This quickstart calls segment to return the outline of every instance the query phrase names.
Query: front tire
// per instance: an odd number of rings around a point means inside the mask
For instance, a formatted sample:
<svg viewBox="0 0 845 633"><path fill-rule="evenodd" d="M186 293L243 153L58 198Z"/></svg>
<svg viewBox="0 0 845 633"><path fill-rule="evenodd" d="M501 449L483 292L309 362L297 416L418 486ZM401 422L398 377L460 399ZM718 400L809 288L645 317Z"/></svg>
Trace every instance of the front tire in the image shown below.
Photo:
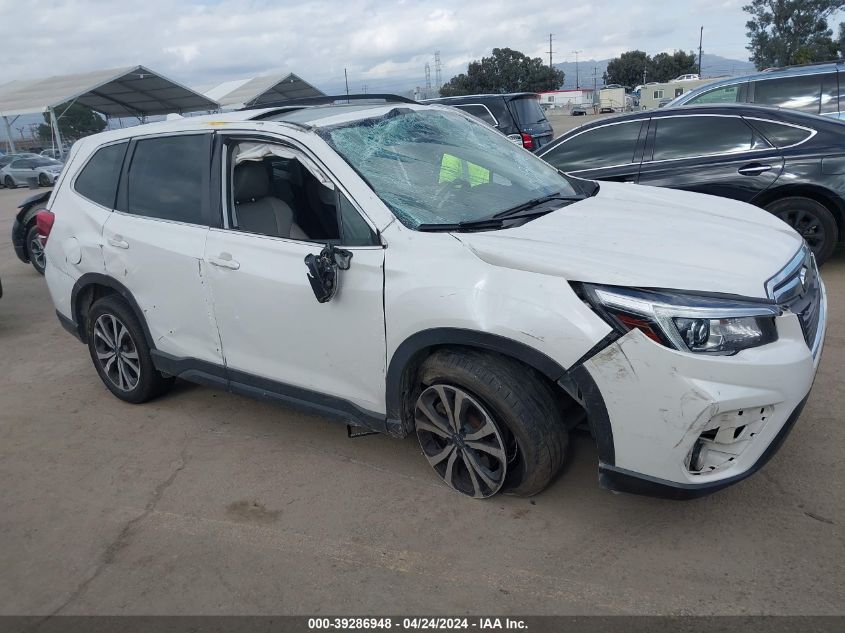
<svg viewBox="0 0 845 633"><path fill-rule="evenodd" d="M14 180L10 176L6 176L4 180L5 187L8 188L12 189L16 188L16 184Z"/></svg>
<svg viewBox="0 0 845 633"><path fill-rule="evenodd" d="M117 397L127 402L138 404L153 399L169 390L175 379L171 377L166 378L155 369L141 325L131 308L119 297L111 295L97 300L90 309L87 322L87 340L92 361L105 386Z"/></svg>
<svg viewBox="0 0 845 633"><path fill-rule="evenodd" d="M29 260L33 267L39 274L44 275L46 264L46 258L43 246L40 239L37 226L34 223L27 232L26 237L26 247Z"/></svg>
<svg viewBox="0 0 845 633"><path fill-rule="evenodd" d="M529 496L539 493L553 480L563 466L568 440L568 433L551 389L532 370L509 358L470 350L440 350L426 359L420 370L420 390L414 410L416 434L425 457L445 483L460 493L477 498L487 498L501 491L521 496Z"/></svg>
<svg viewBox="0 0 845 633"><path fill-rule="evenodd" d="M42 187L49 187L51 184L50 180L45 174L41 173L38 178L39 185Z"/></svg>
<svg viewBox="0 0 845 633"><path fill-rule="evenodd" d="M819 266L830 257L834 250L838 239L838 227L835 217L827 207L813 199L797 196L791 196L775 201L764 208L788 224L803 237L814 254Z"/></svg>

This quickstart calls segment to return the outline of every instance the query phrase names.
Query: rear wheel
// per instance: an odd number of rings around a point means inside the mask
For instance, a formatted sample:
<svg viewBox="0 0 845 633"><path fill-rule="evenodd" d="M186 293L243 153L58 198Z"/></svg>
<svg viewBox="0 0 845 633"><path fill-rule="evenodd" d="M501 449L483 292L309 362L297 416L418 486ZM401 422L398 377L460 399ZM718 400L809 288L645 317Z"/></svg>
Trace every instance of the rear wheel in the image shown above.
<svg viewBox="0 0 845 633"><path fill-rule="evenodd" d="M803 237L814 254L817 262L820 266L833 253L838 237L838 228L835 217L827 207L813 199L797 196L791 196L776 201L766 206L766 210L787 223Z"/></svg>
<svg viewBox="0 0 845 633"><path fill-rule="evenodd" d="M26 239L26 246L29 259L33 267L39 274L43 275L46 264L46 259L43 246L39 235L37 226L34 223L27 232Z"/></svg>
<svg viewBox="0 0 845 633"><path fill-rule="evenodd" d="M501 491L523 496L536 495L549 484L562 467L568 440L568 434L553 394L548 386L526 366L505 357L473 351L441 350L426 359L420 371L421 385L414 411L416 434L425 457L443 481L460 493L477 498L487 498Z"/></svg>
<svg viewBox="0 0 845 633"><path fill-rule="evenodd" d="M155 369L143 331L136 316L123 300L116 296L111 295L96 301L90 309L87 324L87 337L90 355L97 371L106 387L117 397L130 403L143 403L164 393L173 385L174 377L166 378Z"/></svg>

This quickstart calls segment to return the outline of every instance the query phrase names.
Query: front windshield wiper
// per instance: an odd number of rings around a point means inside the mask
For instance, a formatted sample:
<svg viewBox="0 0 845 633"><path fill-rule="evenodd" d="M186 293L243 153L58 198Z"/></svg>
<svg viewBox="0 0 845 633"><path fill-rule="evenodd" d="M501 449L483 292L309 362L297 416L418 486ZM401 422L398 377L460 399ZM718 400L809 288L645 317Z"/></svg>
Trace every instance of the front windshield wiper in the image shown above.
<svg viewBox="0 0 845 633"><path fill-rule="evenodd" d="M521 212L546 203L552 201L565 201L574 202L583 200L587 197L583 195L567 196L559 194L553 194L532 199L526 202L502 211L495 214L485 219L494 219L520 217L525 216Z"/></svg>
<svg viewBox="0 0 845 633"><path fill-rule="evenodd" d="M502 227L504 220L496 218L482 218L475 220L470 220L453 223L424 223L420 224L415 228L419 231L429 232L442 231L454 231L478 229L494 229Z"/></svg>
<svg viewBox="0 0 845 633"><path fill-rule="evenodd" d="M423 223L416 227L418 231L449 231L495 229L502 227L506 221L542 216L554 210L550 208L536 209L536 207L552 201L567 201L572 202L584 200L587 196L564 196L555 194L534 199L493 215L473 220L469 220L453 223Z"/></svg>

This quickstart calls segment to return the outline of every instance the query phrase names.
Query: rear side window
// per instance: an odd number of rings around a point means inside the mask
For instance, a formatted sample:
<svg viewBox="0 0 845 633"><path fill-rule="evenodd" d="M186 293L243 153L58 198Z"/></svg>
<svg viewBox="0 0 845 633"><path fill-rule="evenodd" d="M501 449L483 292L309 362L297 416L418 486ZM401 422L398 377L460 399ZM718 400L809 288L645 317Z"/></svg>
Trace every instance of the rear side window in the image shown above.
<svg viewBox="0 0 845 633"><path fill-rule="evenodd" d="M203 187L207 186L205 175L208 170L207 135L181 135L139 140L136 145L129 170L127 186L127 212L137 215L196 224L206 224L203 214Z"/></svg>
<svg viewBox="0 0 845 633"><path fill-rule="evenodd" d="M656 130L653 160L663 160L687 158L700 156L739 153L768 146L751 127L738 117L696 116L670 117L656 119Z"/></svg>
<svg viewBox="0 0 845 633"><path fill-rule="evenodd" d="M771 143L780 148L797 144L809 138L812 132L808 130L770 121L756 120L752 120L751 124L761 132Z"/></svg>
<svg viewBox="0 0 845 633"><path fill-rule="evenodd" d="M560 170L566 172L593 169L627 164L633 161L637 143L643 121L638 120L629 122L599 127L579 134L560 144L541 157Z"/></svg>
<svg viewBox="0 0 845 633"><path fill-rule="evenodd" d="M819 113L821 86L824 75L820 74L754 81L753 103L757 104L775 106L812 113Z"/></svg>
<svg viewBox="0 0 845 633"><path fill-rule="evenodd" d="M734 103L739 101L740 89L740 85L738 84L707 91L691 99L686 103L690 104L728 103Z"/></svg>
<svg viewBox="0 0 845 633"><path fill-rule="evenodd" d="M497 121L486 106L479 104L469 104L467 105L460 105L456 107L480 119L494 127L498 125Z"/></svg>
<svg viewBox="0 0 845 633"><path fill-rule="evenodd" d="M119 178L128 143L128 141L104 147L96 151L77 177L74 187L77 193L97 204L110 209L114 208Z"/></svg>

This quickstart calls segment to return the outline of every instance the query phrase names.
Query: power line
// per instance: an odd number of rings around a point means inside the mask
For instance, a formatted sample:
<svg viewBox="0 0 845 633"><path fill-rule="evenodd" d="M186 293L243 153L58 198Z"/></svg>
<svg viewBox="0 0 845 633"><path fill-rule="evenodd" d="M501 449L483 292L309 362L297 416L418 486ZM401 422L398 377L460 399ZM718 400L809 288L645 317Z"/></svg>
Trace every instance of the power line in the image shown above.
<svg viewBox="0 0 845 633"><path fill-rule="evenodd" d="M575 60L576 70L576 89L580 89L579 80L578 59L578 54L584 51L580 50L572 50L574 51L570 51L575 54L576 62Z"/></svg>

